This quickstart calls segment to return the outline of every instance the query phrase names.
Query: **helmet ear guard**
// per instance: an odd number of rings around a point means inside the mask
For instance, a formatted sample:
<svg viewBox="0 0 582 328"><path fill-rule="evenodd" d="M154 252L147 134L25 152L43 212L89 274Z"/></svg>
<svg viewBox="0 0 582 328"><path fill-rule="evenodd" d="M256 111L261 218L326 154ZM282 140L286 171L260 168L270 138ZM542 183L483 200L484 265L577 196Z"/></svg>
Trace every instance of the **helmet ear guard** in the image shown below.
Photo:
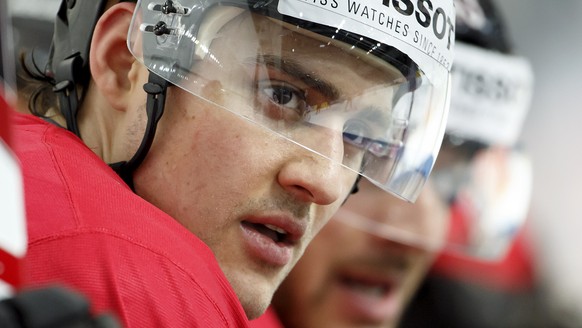
<svg viewBox="0 0 582 328"><path fill-rule="evenodd" d="M60 110L66 121L68 130L81 137L77 121L78 110L84 96L83 89L79 95L76 89L86 87L90 78L89 61L89 53L93 31L99 19L104 12L108 1L104 0L62 0L55 21L53 39L48 54L38 49L34 49L25 55L23 63L24 69L35 79L47 81L53 85L53 91L58 95ZM157 125L163 113L166 89L169 83L155 74L150 74L149 81L144 86L147 96L146 110L148 119L144 136L138 150L129 161L109 164L133 190L133 172L144 159L153 141ZM166 1L164 10L168 12L177 11L170 1Z"/></svg>
<svg viewBox="0 0 582 328"><path fill-rule="evenodd" d="M77 86L86 86L90 76L88 59L91 40L94 28L99 18L105 10L107 0L89 1L83 1L67 0L62 2L55 20L53 39L49 52L48 59L43 73L55 87L53 91L58 94L60 109L67 122L67 129L80 137L77 121L78 108L83 96L77 94ZM35 63L34 54L30 54L28 63ZM36 63L30 67L37 67Z"/></svg>

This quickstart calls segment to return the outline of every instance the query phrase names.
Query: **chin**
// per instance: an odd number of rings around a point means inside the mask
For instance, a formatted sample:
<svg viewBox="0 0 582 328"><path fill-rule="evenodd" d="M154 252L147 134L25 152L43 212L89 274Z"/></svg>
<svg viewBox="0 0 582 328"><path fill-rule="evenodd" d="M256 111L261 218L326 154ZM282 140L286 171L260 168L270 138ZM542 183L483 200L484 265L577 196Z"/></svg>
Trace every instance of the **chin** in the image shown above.
<svg viewBox="0 0 582 328"><path fill-rule="evenodd" d="M243 290L239 292L237 290L237 295L239 295L239 299L242 306L249 320L255 319L261 316L266 310L270 304L274 293L274 288L261 288L259 284L248 283L243 286Z"/></svg>
<svg viewBox="0 0 582 328"><path fill-rule="evenodd" d="M241 303L246 314L248 319L251 320L259 318L262 314L264 314L268 307L270 303L270 298L268 301L262 302L255 299L250 300L246 301L241 300Z"/></svg>
<svg viewBox="0 0 582 328"><path fill-rule="evenodd" d="M229 279L229 280L249 320L257 318L263 314L270 304L276 288L279 284L273 284L264 277L242 277L239 271L236 279Z"/></svg>

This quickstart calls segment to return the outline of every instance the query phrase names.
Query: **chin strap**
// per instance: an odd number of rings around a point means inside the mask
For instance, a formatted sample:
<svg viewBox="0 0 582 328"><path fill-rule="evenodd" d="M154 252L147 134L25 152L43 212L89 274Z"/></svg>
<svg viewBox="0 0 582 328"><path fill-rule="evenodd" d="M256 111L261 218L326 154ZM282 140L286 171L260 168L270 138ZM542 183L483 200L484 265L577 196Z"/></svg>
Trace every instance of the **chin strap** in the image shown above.
<svg viewBox="0 0 582 328"><path fill-rule="evenodd" d="M77 122L77 118L79 103L79 98L76 87L79 82L79 78L76 76L76 72L80 72L83 61L79 53L77 53L66 59L61 62L58 67L56 77L57 84L53 88L53 92L58 95L60 110L66 121L67 129L76 135L81 138Z"/></svg>
<svg viewBox="0 0 582 328"><path fill-rule="evenodd" d="M358 192L359 190L359 183L362 177L359 173L350 192L350 195L352 195Z"/></svg>
<svg viewBox="0 0 582 328"><path fill-rule="evenodd" d="M147 114L147 123L145 132L139 148L130 160L109 164L126 183L134 191L133 174L135 170L144 160L153 142L155 135L158 123L164 111L167 87L169 86L169 82L150 71L149 76L148 83L144 84L144 89L147 94L146 110Z"/></svg>
<svg viewBox="0 0 582 328"><path fill-rule="evenodd" d="M345 198L343 202L342 201L342 206L343 206L351 195L356 194L359 190L359 183L362 177L359 173L350 192Z"/></svg>

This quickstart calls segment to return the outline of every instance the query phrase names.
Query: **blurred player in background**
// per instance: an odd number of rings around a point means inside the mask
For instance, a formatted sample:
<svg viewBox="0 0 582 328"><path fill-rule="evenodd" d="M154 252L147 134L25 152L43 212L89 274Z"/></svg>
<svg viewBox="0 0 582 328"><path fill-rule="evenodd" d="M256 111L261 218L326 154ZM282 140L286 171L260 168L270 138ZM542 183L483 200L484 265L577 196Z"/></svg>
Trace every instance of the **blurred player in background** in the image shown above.
<svg viewBox="0 0 582 328"><path fill-rule="evenodd" d="M512 55L501 17L489 0L471 1L456 1L458 51L455 57L452 101L446 135L434 168L434 180L426 188L416 204L409 204L375 191L373 186L363 185L363 192L352 197L317 237L275 295L271 311L254 324L258 327L312 328L318 327L395 327L435 256L439 254L436 269L444 267L461 275L467 274L459 265L445 264L445 258L461 258L472 263L496 263L507 257L520 257L521 262L514 263L523 287L531 282L528 253L523 248L523 228L528 211L531 187L531 166L528 158L515 148L530 101L533 77L528 61ZM513 285L512 272L499 272L500 280ZM439 294L436 300L451 312L450 304ZM434 327L429 318L416 327ZM474 272L476 277L487 272Z"/></svg>

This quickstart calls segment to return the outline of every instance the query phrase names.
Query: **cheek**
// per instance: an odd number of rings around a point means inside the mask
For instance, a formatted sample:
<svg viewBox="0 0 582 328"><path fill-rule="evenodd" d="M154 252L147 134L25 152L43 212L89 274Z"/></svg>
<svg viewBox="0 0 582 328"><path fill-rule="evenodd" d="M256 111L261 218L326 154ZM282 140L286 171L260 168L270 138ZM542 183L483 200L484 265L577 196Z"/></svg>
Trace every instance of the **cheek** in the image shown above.
<svg viewBox="0 0 582 328"><path fill-rule="evenodd" d="M311 237L316 239L318 235L324 233L324 231L331 222L332 221L332 217L337 211L342 203L337 202L327 206L320 206L312 205L313 217L314 217L313 224L311 228Z"/></svg>
<svg viewBox="0 0 582 328"><path fill-rule="evenodd" d="M168 107L158 126L155 140L145 160L136 173L136 188L142 196L176 218L183 218L187 212L191 218L209 213L194 213L202 211L204 207L213 208L219 216L222 207L227 207L229 197L225 193L235 194L231 187L239 185L248 170L237 170L237 163L244 160L239 153L246 147L236 134L231 132L235 129L225 128L221 123L226 124L215 115L211 115L203 108L187 110L175 105ZM215 206L218 199L224 206Z"/></svg>
<svg viewBox="0 0 582 328"><path fill-rule="evenodd" d="M305 258L314 267L319 267L321 272L326 274L325 280L331 278L338 265L365 251L367 245L366 241L370 238L368 234L336 220L331 219L314 238L308 247L301 261Z"/></svg>
<svg viewBox="0 0 582 328"><path fill-rule="evenodd" d="M214 177L213 183L219 183L223 181L231 181L232 186L236 184L235 175L242 176L249 170L252 163L247 155L250 151L251 135L245 135L241 128L240 119L221 109L209 107L203 102L198 100L187 106L179 101L169 115L163 118L158 132L156 141L164 154L165 161L171 169L172 174L180 177L185 183L199 181L204 182ZM195 99L192 95L184 98Z"/></svg>
<svg viewBox="0 0 582 328"><path fill-rule="evenodd" d="M334 241L324 234L318 234L312 241L284 283L290 294L295 294L296 301L304 306L313 307L317 307L319 302L326 293L333 274L333 269L335 261L337 246Z"/></svg>
<svg viewBox="0 0 582 328"><path fill-rule="evenodd" d="M177 96L169 105L159 125L152 148L140 170L143 182L141 185L149 191L148 198L144 197L192 229L198 229L196 222L190 222L199 217L212 217L215 222L230 215L237 205L253 197L258 197L270 187L276 174L277 160L273 150L276 143L266 141L260 130L223 109L212 107L190 95L184 95L190 101L189 106Z"/></svg>
<svg viewBox="0 0 582 328"><path fill-rule="evenodd" d="M418 250L413 256L410 260L411 266L408 273L406 273L406 280L405 285L402 291L406 302L417 289L427 273L433 260L433 254L423 251Z"/></svg>

